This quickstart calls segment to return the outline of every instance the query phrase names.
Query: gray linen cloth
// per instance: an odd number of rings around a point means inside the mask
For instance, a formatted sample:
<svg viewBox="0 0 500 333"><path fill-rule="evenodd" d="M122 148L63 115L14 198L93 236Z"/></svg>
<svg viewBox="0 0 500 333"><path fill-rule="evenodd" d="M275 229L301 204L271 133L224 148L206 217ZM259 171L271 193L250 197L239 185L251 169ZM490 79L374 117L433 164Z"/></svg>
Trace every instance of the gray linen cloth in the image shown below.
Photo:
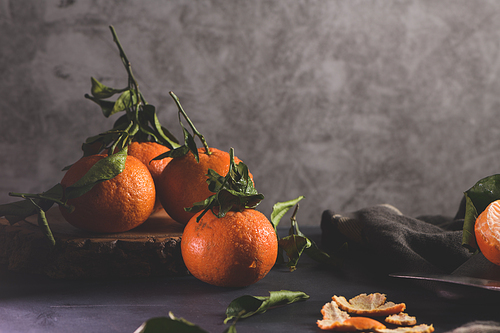
<svg viewBox="0 0 500 333"><path fill-rule="evenodd" d="M412 272L443 273L451 273L471 257L471 253L461 245L463 220L457 215L454 219L440 216L424 216L413 218L404 215L396 208L390 205L379 205L362 209L352 213L344 214L337 214L328 210L323 213L321 222L322 234L321 246L328 250L332 250L343 242L347 242L351 255L358 255L359 259L372 263L382 273L392 273L401 271Z"/></svg>

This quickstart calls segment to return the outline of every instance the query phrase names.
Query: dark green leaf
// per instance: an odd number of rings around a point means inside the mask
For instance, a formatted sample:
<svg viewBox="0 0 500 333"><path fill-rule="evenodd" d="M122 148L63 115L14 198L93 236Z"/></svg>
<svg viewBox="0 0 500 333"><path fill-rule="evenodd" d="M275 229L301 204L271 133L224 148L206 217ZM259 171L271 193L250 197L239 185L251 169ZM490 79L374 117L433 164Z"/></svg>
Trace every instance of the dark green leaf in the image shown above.
<svg viewBox="0 0 500 333"><path fill-rule="evenodd" d="M209 167L207 175L208 177L207 179L208 187L211 192L216 193L222 189L226 181L226 178L220 175L215 171Z"/></svg>
<svg viewBox="0 0 500 333"><path fill-rule="evenodd" d="M478 214L485 210L488 205L492 202L500 199L500 174L489 176L478 181L475 185L465 192L471 200L475 207Z"/></svg>
<svg viewBox="0 0 500 333"><path fill-rule="evenodd" d="M187 131L187 129L182 126L185 140L185 144L193 154L195 158L196 161L199 162L199 154L196 143L193 136Z"/></svg>
<svg viewBox="0 0 500 333"><path fill-rule="evenodd" d="M199 162L199 157L198 152L194 138L181 124L183 129L184 137L185 144L181 146L177 146L177 147L166 152L154 158L153 160L158 160L169 157L170 158L179 158L184 156L191 151L193 154L197 162Z"/></svg>
<svg viewBox="0 0 500 333"><path fill-rule="evenodd" d="M245 295L236 299L231 302L226 310L226 318L223 323L226 323L234 318L246 318L256 314L265 313L269 308L279 306L290 304L295 302L307 300L309 296L303 292L295 291L282 290L280 291L270 291L270 295L266 297Z"/></svg>
<svg viewBox="0 0 500 333"><path fill-rule="evenodd" d="M492 201L500 200L500 174L489 176L480 180L464 194L466 199L466 208L463 231L463 245L473 251L477 250L477 244L475 238L474 227L476 219L486 208Z"/></svg>
<svg viewBox="0 0 500 333"><path fill-rule="evenodd" d="M103 114L105 117L109 117L111 115L114 108L115 102L108 101L102 100L95 98L94 97L87 94L84 97L91 100L100 106L101 109Z"/></svg>
<svg viewBox="0 0 500 333"><path fill-rule="evenodd" d="M477 218L479 214L478 214L474 205L472 201L469 196L465 193L466 204L466 208L465 212L463 229L462 240L462 245L469 249L469 251L473 252L479 249L475 237L475 223Z"/></svg>
<svg viewBox="0 0 500 333"><path fill-rule="evenodd" d="M295 204L295 209L291 218L291 226L289 230L289 235L278 240L279 249L278 262L281 263L285 263L291 271L295 270L299 260L303 253L307 254L311 258L319 263L328 264L334 267L342 263L339 257L333 256L323 251L317 246L315 242L310 239L300 231L296 218L299 204L298 203L303 197L301 196L296 199L274 205L273 209L272 219L277 225L285 213ZM336 255L343 254L345 248L341 247ZM285 255L288 260L285 262Z"/></svg>
<svg viewBox="0 0 500 333"><path fill-rule="evenodd" d="M114 105L109 115L105 116L108 117L118 112L123 111L124 111L133 107L137 101L137 99L136 95L133 91L129 90L127 90L122 93L114 104Z"/></svg>
<svg viewBox="0 0 500 333"><path fill-rule="evenodd" d="M123 92L123 91L127 89L116 89L108 87L101 83L96 79L92 77L91 78L91 92L93 96L97 99L105 99L110 97L114 95L115 94Z"/></svg>
<svg viewBox="0 0 500 333"><path fill-rule="evenodd" d="M11 196L22 197L29 200L24 200L0 205L0 216L5 216L11 225L30 216L37 214L40 209L46 211L56 202L60 203L62 201L63 191L61 184L57 184L50 189L40 194L10 193Z"/></svg>
<svg viewBox="0 0 500 333"><path fill-rule="evenodd" d="M58 200L62 200L64 191L62 185L58 183L58 184L55 185L50 189L42 193L43 198ZM44 203L40 204L41 208L47 211L48 209L46 206L45 208L43 204Z"/></svg>
<svg viewBox="0 0 500 333"><path fill-rule="evenodd" d="M37 208L28 200L22 200L14 202L0 205L0 216L4 216L8 220L11 225L37 213Z"/></svg>
<svg viewBox="0 0 500 333"><path fill-rule="evenodd" d="M83 177L74 184L66 188L66 199L70 199L78 197L91 190L96 184L113 178L119 174L124 170L127 156L127 150L125 149L115 154L109 155L95 163Z"/></svg>
<svg viewBox="0 0 500 333"><path fill-rule="evenodd" d="M157 116L155 106L148 104L143 107L143 110L149 122L156 133L158 133L157 138L159 142L163 144L172 149L179 147L180 145L178 141L166 128L161 125Z"/></svg>
<svg viewBox="0 0 500 333"><path fill-rule="evenodd" d="M120 130L123 130L129 127L132 121L129 119L129 115L128 114L124 114L120 116L114 123L112 130L106 132L112 132Z"/></svg>
<svg viewBox="0 0 500 333"><path fill-rule="evenodd" d="M152 318L143 323L134 333L209 333L198 326L184 319L174 317L171 312L168 317L158 317Z"/></svg>
<svg viewBox="0 0 500 333"><path fill-rule="evenodd" d="M160 160L164 158L177 158L181 157L185 155L189 152L189 148L186 146L180 146L180 147L173 149L161 154L153 159L154 160Z"/></svg>
<svg viewBox="0 0 500 333"><path fill-rule="evenodd" d="M299 196L298 198L291 200L283 202L279 202L277 203L273 206L273 210L271 214L271 222L273 225L275 229L276 229L281 219L289 210L289 209L293 207L300 201L305 197L303 196Z"/></svg>
<svg viewBox="0 0 500 333"><path fill-rule="evenodd" d="M309 257L319 263L326 264L334 267L338 266L342 264L342 260L340 258L346 253L347 249L347 243L345 243L336 251L336 256L332 256L320 249L314 241L310 240L310 246L304 249L304 253Z"/></svg>
<svg viewBox="0 0 500 333"><path fill-rule="evenodd" d="M220 208L218 212L218 216L220 217L224 217L228 211L229 211L234 207L240 207L240 201L238 197L233 192L226 189L221 189L216 195L216 197L218 204Z"/></svg>
<svg viewBox="0 0 500 333"><path fill-rule="evenodd" d="M282 238L278 242L279 248L283 250L286 254L288 258L287 265L292 271L296 269L297 264L301 256L305 249L311 247L311 241L306 237L293 234Z"/></svg>
<svg viewBox="0 0 500 333"><path fill-rule="evenodd" d="M264 198L263 194L258 193L254 186L247 167L244 163L240 162L236 165L234 161L234 151L231 147L230 154L230 167L228 172L224 178L213 170L209 168L207 176L207 181L209 190L216 193L204 201L195 203L192 207L185 208L186 211L195 212L212 210L215 215L222 218L230 210L240 211L244 209L255 208ZM204 214L204 212L197 217L198 222Z"/></svg>

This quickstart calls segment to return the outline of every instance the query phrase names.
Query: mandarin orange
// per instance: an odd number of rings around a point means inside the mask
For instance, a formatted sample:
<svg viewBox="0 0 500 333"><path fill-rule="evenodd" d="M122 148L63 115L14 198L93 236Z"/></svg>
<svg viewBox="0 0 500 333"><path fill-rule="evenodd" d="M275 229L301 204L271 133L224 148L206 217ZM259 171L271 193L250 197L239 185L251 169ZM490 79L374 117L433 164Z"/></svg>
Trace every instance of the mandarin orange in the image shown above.
<svg viewBox="0 0 500 333"><path fill-rule="evenodd" d="M197 217L201 212L192 217L183 232L181 243L181 250L183 259L190 273L200 280L213 285L225 287L244 287L259 281L271 270L277 258L278 245L275 231L269 220L259 211L252 209L245 209L241 211L230 211L223 217L218 217L208 211L197 223Z"/></svg>
<svg viewBox="0 0 500 333"><path fill-rule="evenodd" d="M158 160L152 160L156 157L160 155L169 151L170 149L165 146L155 142L137 142L133 141L128 147L128 151L127 154L135 157L145 164L150 172L155 183L155 187L158 188L158 182L161 175L163 171L166 166L171 160L171 158L165 158ZM157 196L154 211L155 213L163 208L160 201L159 196Z"/></svg>
<svg viewBox="0 0 500 333"><path fill-rule="evenodd" d="M61 213L68 222L79 229L99 233L112 233L128 231L140 225L149 217L153 210L156 198L155 185L152 177L146 166L134 156L127 156L124 170L114 178L102 182L96 185L88 192L79 197L67 201L75 208L73 212L69 212L66 208L60 206ZM61 181L63 188L70 186L80 179L98 161L102 159L107 155L92 155L83 157L70 167Z"/></svg>
<svg viewBox="0 0 500 333"><path fill-rule="evenodd" d="M197 162L192 152L188 152L185 156L173 158L167 165L158 181L157 192L159 196L161 204L170 217L179 223L186 225L195 213L185 211L184 208L188 208L192 207L194 203L203 201L213 194L215 194L208 189L207 180L208 169L212 169L220 175L226 175L229 170L230 161L230 157L228 153L215 148L209 148L209 155L204 148L199 148L199 162ZM236 157L234 157L235 164L242 161Z"/></svg>
<svg viewBox="0 0 500 333"><path fill-rule="evenodd" d="M480 250L489 261L497 265L500 265L500 199L489 204L485 210L480 214L476 220L475 227L475 233L476 241Z"/></svg>
<svg viewBox="0 0 500 333"><path fill-rule="evenodd" d="M153 180L157 181L167 164L170 162L171 158L164 158L160 160L152 160L161 154L168 152L170 149L165 146L155 142L137 142L133 141L128 147L127 154L135 157L145 164L148 168L153 178Z"/></svg>

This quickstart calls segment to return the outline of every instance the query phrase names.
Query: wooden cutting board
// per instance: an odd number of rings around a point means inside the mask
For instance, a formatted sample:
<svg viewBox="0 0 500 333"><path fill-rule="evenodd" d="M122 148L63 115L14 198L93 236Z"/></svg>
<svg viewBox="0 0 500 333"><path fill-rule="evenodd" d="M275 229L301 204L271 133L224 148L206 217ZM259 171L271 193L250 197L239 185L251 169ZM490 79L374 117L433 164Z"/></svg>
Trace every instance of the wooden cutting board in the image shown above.
<svg viewBox="0 0 500 333"><path fill-rule="evenodd" d="M48 221L56 242L56 247L52 249L36 223L36 215L11 226L7 220L0 218L0 264L7 265L9 270L37 274L41 274L60 279L136 277L188 275L188 273L181 256L180 244L183 226L172 219L162 210L154 214L142 225L128 232L113 234L96 234L83 231L75 228L65 221L57 208L52 208L47 213Z"/></svg>

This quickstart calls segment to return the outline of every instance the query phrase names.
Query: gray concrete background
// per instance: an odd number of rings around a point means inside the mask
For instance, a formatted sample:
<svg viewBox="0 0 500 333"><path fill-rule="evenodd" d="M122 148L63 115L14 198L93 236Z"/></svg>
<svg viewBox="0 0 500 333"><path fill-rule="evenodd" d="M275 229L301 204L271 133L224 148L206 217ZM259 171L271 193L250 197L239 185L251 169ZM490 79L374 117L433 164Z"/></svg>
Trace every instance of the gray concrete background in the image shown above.
<svg viewBox="0 0 500 333"><path fill-rule="evenodd" d="M391 203L407 215L434 214L454 215L463 192L484 176L500 172L500 131L498 115L500 100L500 1L366 1L298 0L214 1L0 0L0 203L12 201L8 191L35 192L46 190L62 178L61 168L81 157L80 145L87 137L111 128L116 117L105 119L96 105L82 97L90 91L91 75L112 88L126 86L126 76L107 26L115 27L148 102L158 107L161 122L175 132L178 128L176 108L167 91L174 91L198 128L205 136L210 145L225 150L234 147L236 155L246 162L256 179L257 189L266 196L259 209L269 216L273 203L305 195L299 214L300 225L318 225L322 210L350 211L380 203Z"/></svg>

